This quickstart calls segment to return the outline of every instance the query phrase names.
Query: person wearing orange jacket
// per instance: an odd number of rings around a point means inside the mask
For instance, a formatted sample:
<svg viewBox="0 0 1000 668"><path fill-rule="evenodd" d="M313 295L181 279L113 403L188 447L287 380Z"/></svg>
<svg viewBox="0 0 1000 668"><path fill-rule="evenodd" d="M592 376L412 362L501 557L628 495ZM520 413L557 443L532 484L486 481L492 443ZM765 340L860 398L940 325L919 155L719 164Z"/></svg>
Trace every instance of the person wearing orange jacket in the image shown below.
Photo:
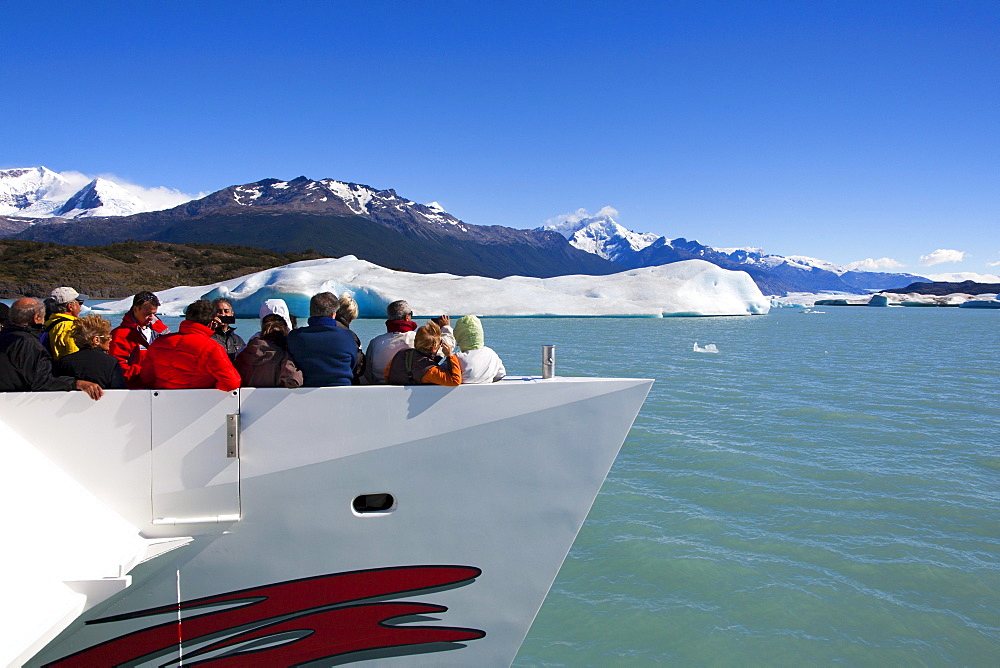
<svg viewBox="0 0 1000 668"><path fill-rule="evenodd" d="M432 384L448 386L456 386L462 384L462 370L458 359L453 352L449 341L442 342L441 329L435 322L431 321L416 330L414 341L414 347L398 351L384 369L384 376L389 384L404 385ZM437 357L439 349L445 359L439 363Z"/></svg>
<svg viewBox="0 0 1000 668"><path fill-rule="evenodd" d="M209 300L198 300L188 306L185 313L186 319L180 323L178 332L158 337L148 348L140 368L140 381L144 387L155 389L196 389L213 388L225 391L235 390L240 387L241 379L223 347L211 338L214 333L209 324L215 316L215 307Z"/></svg>

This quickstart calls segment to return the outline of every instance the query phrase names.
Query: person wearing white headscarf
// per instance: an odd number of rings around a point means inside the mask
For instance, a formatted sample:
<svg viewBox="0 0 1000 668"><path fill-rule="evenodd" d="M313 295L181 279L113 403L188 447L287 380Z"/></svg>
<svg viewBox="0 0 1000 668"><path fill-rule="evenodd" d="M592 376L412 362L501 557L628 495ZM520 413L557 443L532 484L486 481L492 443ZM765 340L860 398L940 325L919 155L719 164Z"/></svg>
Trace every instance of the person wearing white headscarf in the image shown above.
<svg viewBox="0 0 1000 668"><path fill-rule="evenodd" d="M495 351L484 345L484 332L481 322L476 315L468 315L459 319L454 328L454 338L461 351L456 353L462 370L463 384L477 384L495 382L500 380L507 374L501 359Z"/></svg>
<svg viewBox="0 0 1000 668"><path fill-rule="evenodd" d="M293 325L290 316L289 310L285 300L278 298L266 299L260 309L258 319L263 319L266 315L273 314L280 315L286 321L289 331L293 330Z"/></svg>

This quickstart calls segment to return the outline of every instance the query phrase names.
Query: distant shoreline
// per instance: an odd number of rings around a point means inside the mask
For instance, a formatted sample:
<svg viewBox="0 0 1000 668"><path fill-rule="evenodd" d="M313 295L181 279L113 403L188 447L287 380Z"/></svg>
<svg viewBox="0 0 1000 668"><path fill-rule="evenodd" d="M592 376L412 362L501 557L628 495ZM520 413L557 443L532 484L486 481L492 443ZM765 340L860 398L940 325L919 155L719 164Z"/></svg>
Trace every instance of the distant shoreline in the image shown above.
<svg viewBox="0 0 1000 668"><path fill-rule="evenodd" d="M887 289L879 291L883 293L906 294L916 294L942 296L954 294L979 295L984 294L1000 294L1000 283L980 283L973 281L965 281L963 282L916 282L902 288Z"/></svg>

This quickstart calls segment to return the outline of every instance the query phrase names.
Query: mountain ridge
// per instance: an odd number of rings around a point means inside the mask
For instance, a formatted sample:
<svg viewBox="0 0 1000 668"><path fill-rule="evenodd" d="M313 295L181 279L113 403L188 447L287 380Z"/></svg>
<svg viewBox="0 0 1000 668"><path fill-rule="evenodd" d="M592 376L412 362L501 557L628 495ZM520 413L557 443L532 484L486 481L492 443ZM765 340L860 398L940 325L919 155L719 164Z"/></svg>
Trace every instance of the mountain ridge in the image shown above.
<svg viewBox="0 0 1000 668"><path fill-rule="evenodd" d="M457 219L437 203L421 204L400 196L396 191L327 178L314 181L302 175L288 181L272 178L227 187L168 209L127 213L143 203L115 183L97 177L53 209L57 194L66 190L69 183L60 175L43 167L0 171L0 237L89 246L102 245L126 240L207 243L236 241L275 251L301 252L309 248L335 257L350 254L384 266L427 273L439 272L500 278L513 275L544 277L576 273L600 275L693 259L703 259L723 268L747 272L766 294L827 291L857 293L900 287L927 278L911 274L853 271L812 257L770 255L757 248L714 248L683 237L673 238L629 230L614 220L619 212L607 206L592 217L582 210L536 229L473 225ZM22 212L49 210L47 217L25 217Z"/></svg>
<svg viewBox="0 0 1000 668"><path fill-rule="evenodd" d="M427 206L401 197L393 190L377 190L368 186L327 179L312 181L303 176L289 181L270 179L228 187L169 209L117 217L95 217L73 220L45 219L19 223L8 218L4 237L87 246L100 245L124 240L178 242L245 242L276 251L301 251L309 248L336 257L351 254L381 265L425 273L442 272L498 278L514 275L545 277L575 273L602 275L620 272L620 266L571 246L561 235L551 232L466 224L438 207Z"/></svg>
<svg viewBox="0 0 1000 668"><path fill-rule="evenodd" d="M786 294L790 292L838 292L861 293L905 285L911 282L930 279L912 274L853 271L822 260L805 256L783 256L768 254L757 248L715 248L681 237L673 239L648 233L637 233L622 226L612 217L618 213L611 207L605 207L594 216L576 216L571 220L536 228L560 232L575 247L609 259L628 269L661 265L688 259L703 259L726 269L747 271L765 294Z"/></svg>

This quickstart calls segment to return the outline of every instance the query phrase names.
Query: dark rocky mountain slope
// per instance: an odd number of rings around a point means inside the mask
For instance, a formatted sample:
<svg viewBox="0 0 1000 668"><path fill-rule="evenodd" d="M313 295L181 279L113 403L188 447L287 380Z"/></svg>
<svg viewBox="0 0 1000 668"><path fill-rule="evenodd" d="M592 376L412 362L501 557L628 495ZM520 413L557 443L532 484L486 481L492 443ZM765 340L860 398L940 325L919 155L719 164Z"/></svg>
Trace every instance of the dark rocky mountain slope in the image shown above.
<svg viewBox="0 0 1000 668"><path fill-rule="evenodd" d="M883 292L902 294L919 294L941 296L953 294L964 294L975 295L1000 293L1000 284L994 283L982 283L971 281L961 282L915 282L901 288L883 290Z"/></svg>
<svg viewBox="0 0 1000 668"><path fill-rule="evenodd" d="M301 260L315 259L322 256L312 252L284 253L247 247L212 244L171 244L156 242L127 242L101 246L80 247L21 240L0 240L0 298L14 298L22 296L46 297L53 288L64 285L71 286L94 298L123 298L142 290L161 290L179 285L205 285Z"/></svg>
<svg viewBox="0 0 1000 668"><path fill-rule="evenodd" d="M312 249L320 254L337 257L349 254L391 268L424 273L443 272L499 278L512 275L544 277L569 274L611 274L622 270L621 266L575 248L556 232L468 225L438 207L419 204L398 196L393 190L378 191L365 186L326 179L318 182L301 177L287 182L270 179L224 189L171 209L128 216L67 221L60 219L37 220L29 228L5 235L22 239L88 246L127 240L181 243L237 243L278 251L294 252Z"/></svg>

